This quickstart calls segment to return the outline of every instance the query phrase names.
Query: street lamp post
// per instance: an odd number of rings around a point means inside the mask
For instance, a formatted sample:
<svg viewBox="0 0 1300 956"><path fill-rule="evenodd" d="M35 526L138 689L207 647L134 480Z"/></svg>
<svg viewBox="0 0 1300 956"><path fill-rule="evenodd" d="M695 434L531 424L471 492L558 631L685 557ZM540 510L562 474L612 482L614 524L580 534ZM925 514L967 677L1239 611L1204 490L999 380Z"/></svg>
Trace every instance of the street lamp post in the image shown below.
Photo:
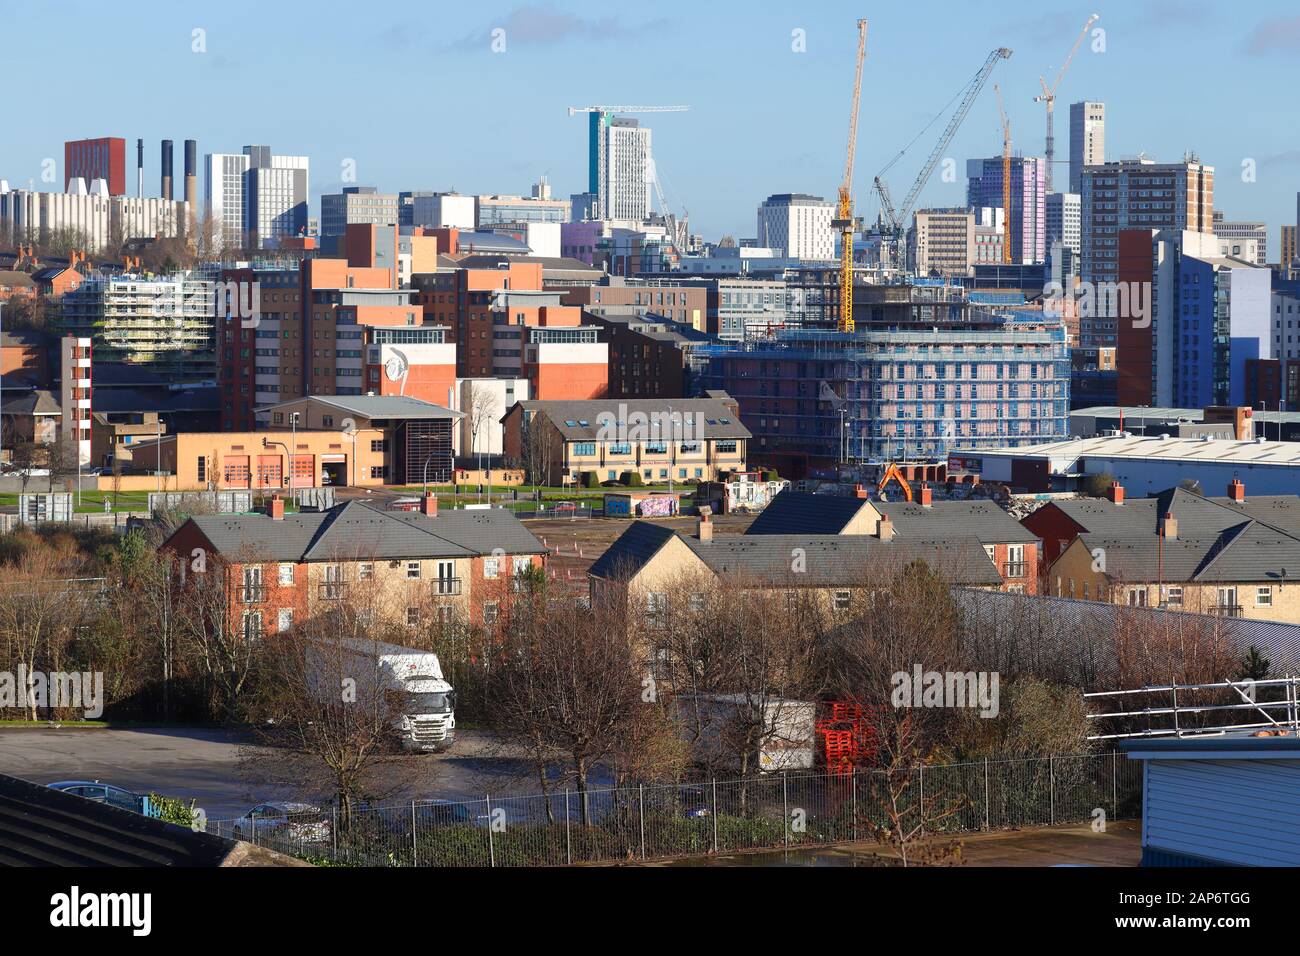
<svg viewBox="0 0 1300 956"><path fill-rule="evenodd" d="M674 451L676 430L672 407L670 403L667 407L667 418L670 434L669 441L666 447L668 452L669 466L668 472L670 499L674 494L674 481L673 470L675 466L675 456ZM675 510L675 504L673 506Z"/></svg>

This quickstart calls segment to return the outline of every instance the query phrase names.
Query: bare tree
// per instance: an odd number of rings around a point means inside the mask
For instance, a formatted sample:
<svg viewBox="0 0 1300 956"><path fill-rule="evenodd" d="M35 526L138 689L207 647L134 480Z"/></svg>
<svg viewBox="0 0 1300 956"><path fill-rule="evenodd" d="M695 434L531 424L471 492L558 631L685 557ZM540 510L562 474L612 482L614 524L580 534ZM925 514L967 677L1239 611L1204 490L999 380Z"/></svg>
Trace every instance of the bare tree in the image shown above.
<svg viewBox="0 0 1300 956"><path fill-rule="evenodd" d="M483 453L482 440L485 432L490 433L492 425L501 416L501 403L495 391L481 386L476 382L471 386L471 398L469 411L472 447L470 452L477 454L479 469L482 470Z"/></svg>

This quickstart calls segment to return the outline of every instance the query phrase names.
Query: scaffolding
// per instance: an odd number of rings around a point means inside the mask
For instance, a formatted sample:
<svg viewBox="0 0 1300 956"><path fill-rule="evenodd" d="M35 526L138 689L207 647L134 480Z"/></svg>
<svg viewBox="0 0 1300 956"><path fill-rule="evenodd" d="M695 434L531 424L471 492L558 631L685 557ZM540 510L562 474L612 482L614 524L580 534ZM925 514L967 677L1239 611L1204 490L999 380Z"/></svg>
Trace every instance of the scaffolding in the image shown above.
<svg viewBox="0 0 1300 956"><path fill-rule="evenodd" d="M1117 698L1132 698L1142 695L1168 695L1170 702L1166 705L1086 715L1093 721L1168 720L1172 726L1147 728L1139 731L1097 734L1088 736L1087 740L1107 740L1174 736L1179 737L1215 735L1245 731L1271 731L1281 734L1300 735L1300 677L1288 675L1284 678L1192 684L1172 684L1127 690L1084 693L1084 699ZM1243 712L1259 716L1264 720L1196 725L1205 719L1230 718ZM1221 694L1233 702L1212 704L1188 703L1188 695ZM1282 692L1277 700L1261 700L1261 690L1266 694L1273 688Z"/></svg>

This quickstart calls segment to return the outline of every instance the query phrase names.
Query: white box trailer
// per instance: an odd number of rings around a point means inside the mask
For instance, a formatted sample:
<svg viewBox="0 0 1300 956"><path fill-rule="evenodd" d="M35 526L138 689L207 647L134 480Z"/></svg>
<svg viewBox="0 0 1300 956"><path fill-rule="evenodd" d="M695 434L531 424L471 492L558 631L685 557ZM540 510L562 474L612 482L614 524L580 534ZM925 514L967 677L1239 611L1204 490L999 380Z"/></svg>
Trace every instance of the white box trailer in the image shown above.
<svg viewBox="0 0 1300 956"><path fill-rule="evenodd" d="M455 691L444 678L438 657L435 653L365 639L340 639L309 643L307 649L308 680L319 700L343 704L341 682L350 678L355 700L370 700L374 694L383 694L393 710L393 730L405 749L430 752L449 750L454 741L455 721Z"/></svg>
<svg viewBox="0 0 1300 956"><path fill-rule="evenodd" d="M768 773L811 769L814 761L816 702L742 694L680 694L673 699L674 713L682 735L694 745L693 757L697 762L740 772L745 729L758 727L757 743L751 750L749 767Z"/></svg>

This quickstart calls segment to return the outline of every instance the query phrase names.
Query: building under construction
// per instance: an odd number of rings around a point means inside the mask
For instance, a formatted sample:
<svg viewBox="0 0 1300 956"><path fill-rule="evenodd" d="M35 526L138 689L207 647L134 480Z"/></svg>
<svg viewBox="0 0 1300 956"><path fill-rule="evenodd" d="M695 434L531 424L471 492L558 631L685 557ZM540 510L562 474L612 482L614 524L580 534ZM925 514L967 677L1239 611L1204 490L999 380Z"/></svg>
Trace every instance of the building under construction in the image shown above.
<svg viewBox="0 0 1300 956"><path fill-rule="evenodd" d="M753 460L777 466L785 477L801 477L818 467L843 462L925 461L944 457L950 447L976 448L1027 445L1056 440L1068 434L1069 356L1064 327L1056 320L1026 318L1012 311L971 304L958 286L860 288L855 290L856 331L849 333L808 329L777 330L768 338L702 349L704 388L724 389L739 402L742 421L754 435L750 445Z"/></svg>

